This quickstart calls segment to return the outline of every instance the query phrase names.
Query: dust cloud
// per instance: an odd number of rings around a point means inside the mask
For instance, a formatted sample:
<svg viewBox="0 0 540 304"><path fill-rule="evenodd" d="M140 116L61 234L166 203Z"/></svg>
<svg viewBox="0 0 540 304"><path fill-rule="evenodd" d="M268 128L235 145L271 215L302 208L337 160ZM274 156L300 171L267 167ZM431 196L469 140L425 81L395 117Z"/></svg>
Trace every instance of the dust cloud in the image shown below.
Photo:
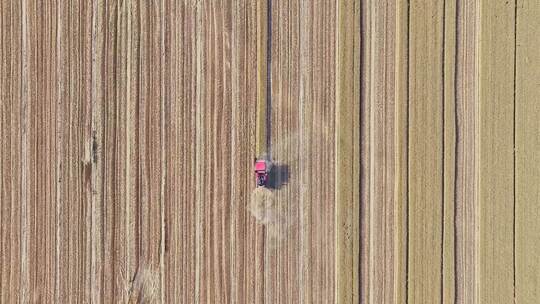
<svg viewBox="0 0 540 304"><path fill-rule="evenodd" d="M280 134L272 143L270 153L263 153L260 158L268 160L273 167L270 171L267 187L256 187L252 192L247 208L258 224L264 225L269 248L278 249L286 238L288 238L291 229L298 224L300 203L298 193L301 182L300 177L306 174L308 169L312 169L315 164L315 160L312 156L312 145L308 144L308 138L302 138L299 130ZM328 150L332 151L334 142L331 125L325 119L313 123L318 132L309 138L310 142L315 140L317 135L319 145L324 145ZM303 202L310 205L310 202Z"/></svg>
<svg viewBox="0 0 540 304"><path fill-rule="evenodd" d="M289 226L289 222L286 216L277 205L277 201L276 192L264 187L256 187L251 194L251 200L248 209L252 216L256 219L257 223L265 226L266 230L266 235L268 238L268 245L270 249L275 249L279 246L279 241L284 239L287 235Z"/></svg>

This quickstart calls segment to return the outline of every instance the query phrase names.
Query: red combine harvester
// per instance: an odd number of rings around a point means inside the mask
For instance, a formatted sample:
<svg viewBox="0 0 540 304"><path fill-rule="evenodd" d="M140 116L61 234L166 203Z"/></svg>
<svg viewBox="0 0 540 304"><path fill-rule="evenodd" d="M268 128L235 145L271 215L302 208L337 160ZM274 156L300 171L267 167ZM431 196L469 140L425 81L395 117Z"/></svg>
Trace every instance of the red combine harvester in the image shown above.
<svg viewBox="0 0 540 304"><path fill-rule="evenodd" d="M266 186L268 179L268 174L270 165L269 161L268 161L264 159L256 159L254 165L256 184L259 187L266 187Z"/></svg>

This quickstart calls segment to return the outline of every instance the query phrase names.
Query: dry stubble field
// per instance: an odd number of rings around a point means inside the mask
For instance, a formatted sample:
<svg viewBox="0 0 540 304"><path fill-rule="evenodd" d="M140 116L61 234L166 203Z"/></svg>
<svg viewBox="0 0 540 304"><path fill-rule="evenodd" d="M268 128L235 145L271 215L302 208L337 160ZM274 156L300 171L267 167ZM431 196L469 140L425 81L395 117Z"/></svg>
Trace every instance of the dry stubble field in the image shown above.
<svg viewBox="0 0 540 304"><path fill-rule="evenodd" d="M335 5L331 2L275 2L271 8L271 152L278 168L272 203L261 206L250 202L254 185L252 162L255 155L256 68L256 4L251 1L165 1L148 3L136 1L70 1L62 2L4 1L1 5L1 153L1 233L0 302L121 302L147 299L173 303L258 303L331 301L334 291L333 198L334 117Z"/></svg>
<svg viewBox="0 0 540 304"><path fill-rule="evenodd" d="M536 0L356 1L269 1L268 79L268 150L276 165L265 200L254 189L252 162L259 144L257 121L262 61L257 50L262 2L246 1L57 1L1 1L0 6L0 291L0 302L314 303L534 303L540 298L539 227L540 102L539 4Z"/></svg>

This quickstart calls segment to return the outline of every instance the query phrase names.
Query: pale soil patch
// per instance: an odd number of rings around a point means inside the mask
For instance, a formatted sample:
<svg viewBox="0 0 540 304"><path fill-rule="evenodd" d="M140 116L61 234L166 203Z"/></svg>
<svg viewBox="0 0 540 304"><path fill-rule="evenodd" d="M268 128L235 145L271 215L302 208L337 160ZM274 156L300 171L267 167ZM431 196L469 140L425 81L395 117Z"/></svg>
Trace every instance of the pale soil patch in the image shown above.
<svg viewBox="0 0 540 304"><path fill-rule="evenodd" d="M159 297L160 280L158 271L153 270L146 268L142 268L137 274L134 280L129 293L129 303L159 303Z"/></svg>

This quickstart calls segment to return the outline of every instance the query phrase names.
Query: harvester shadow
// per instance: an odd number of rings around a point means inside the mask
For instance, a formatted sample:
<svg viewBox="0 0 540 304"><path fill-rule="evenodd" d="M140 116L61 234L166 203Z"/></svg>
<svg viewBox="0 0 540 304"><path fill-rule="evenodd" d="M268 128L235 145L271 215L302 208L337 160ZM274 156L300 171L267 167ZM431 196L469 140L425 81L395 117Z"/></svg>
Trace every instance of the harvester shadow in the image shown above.
<svg viewBox="0 0 540 304"><path fill-rule="evenodd" d="M269 173L267 185L267 188L276 190L279 189L288 183L289 177L289 166L285 164L273 164L273 165Z"/></svg>

